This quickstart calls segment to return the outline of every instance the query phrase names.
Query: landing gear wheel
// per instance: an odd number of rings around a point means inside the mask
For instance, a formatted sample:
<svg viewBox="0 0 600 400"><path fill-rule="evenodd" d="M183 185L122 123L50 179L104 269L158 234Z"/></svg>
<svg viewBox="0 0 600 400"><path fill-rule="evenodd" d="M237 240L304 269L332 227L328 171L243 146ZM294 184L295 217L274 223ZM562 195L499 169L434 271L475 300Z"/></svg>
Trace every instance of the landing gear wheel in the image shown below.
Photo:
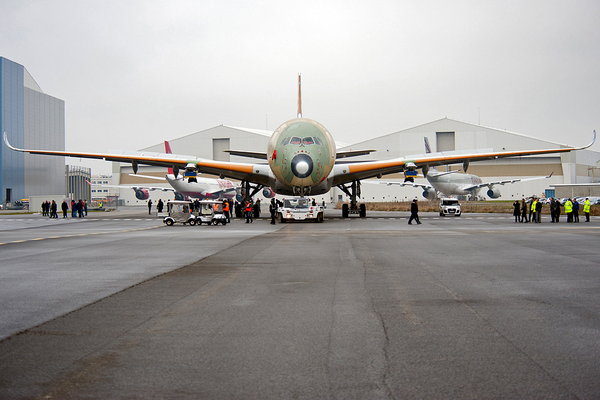
<svg viewBox="0 0 600 400"><path fill-rule="evenodd" d="M360 204L359 207L359 214L360 218L365 218L366 216L366 205L364 204Z"/></svg>
<svg viewBox="0 0 600 400"><path fill-rule="evenodd" d="M349 208L348 204L343 204L342 209L342 217L344 218L348 218L349 214Z"/></svg>

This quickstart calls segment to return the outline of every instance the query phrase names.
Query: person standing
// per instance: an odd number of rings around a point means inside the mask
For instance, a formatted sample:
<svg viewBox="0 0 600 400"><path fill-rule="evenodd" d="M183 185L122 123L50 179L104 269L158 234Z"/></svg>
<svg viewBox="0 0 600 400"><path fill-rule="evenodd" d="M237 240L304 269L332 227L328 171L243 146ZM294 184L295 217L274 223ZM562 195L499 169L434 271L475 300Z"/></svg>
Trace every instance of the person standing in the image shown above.
<svg viewBox="0 0 600 400"><path fill-rule="evenodd" d="M271 201L269 208L270 213L271 217L271 224L275 224L276 223L275 220L277 207L274 198L272 198Z"/></svg>
<svg viewBox="0 0 600 400"><path fill-rule="evenodd" d="M515 223L520 222L521 218L521 215L520 204L518 200L515 200L513 204L514 209L513 214L515 218Z"/></svg>
<svg viewBox="0 0 600 400"><path fill-rule="evenodd" d="M223 205L223 211L225 216L228 223L230 223L230 207L229 200L225 199Z"/></svg>
<svg viewBox="0 0 600 400"><path fill-rule="evenodd" d="M84 215L87 216L88 214L88 210L87 212L88 206L87 200L84 200Z"/></svg>
<svg viewBox="0 0 600 400"><path fill-rule="evenodd" d="M421 224L421 223L418 216L418 208L417 199L414 199L411 205L411 215L409 219L408 224L412 224L412 219L416 220L417 224Z"/></svg>
<svg viewBox="0 0 600 400"><path fill-rule="evenodd" d="M579 223L579 203L576 198L573 201L573 222L575 223Z"/></svg>
<svg viewBox="0 0 600 400"><path fill-rule="evenodd" d="M77 207L75 201L73 200L71 200L71 209L72 217L75 218L76 218Z"/></svg>
<svg viewBox="0 0 600 400"><path fill-rule="evenodd" d="M554 198L551 198L550 201L550 205L551 221L552 223L556 222L556 212L557 204Z"/></svg>
<svg viewBox="0 0 600 400"><path fill-rule="evenodd" d="M163 208L164 206L164 202L163 204L162 199L159 199L159 200L157 204L157 211L158 213L162 213ZM197 211L196 209L195 211Z"/></svg>
<svg viewBox="0 0 600 400"><path fill-rule="evenodd" d="M590 222L590 215L591 203L589 199L590 198L586 198L583 209L584 212L586 217L586 222Z"/></svg>
<svg viewBox="0 0 600 400"><path fill-rule="evenodd" d="M543 205L544 204L540 201L537 201L536 204L536 215L537 223L541 223L541 213Z"/></svg>
<svg viewBox="0 0 600 400"><path fill-rule="evenodd" d="M522 214L521 221L522 223L526 223L528 222L527 215L527 204L524 198L523 198L521 202L521 210Z"/></svg>
<svg viewBox="0 0 600 400"><path fill-rule="evenodd" d="M245 208L246 219L246 223L251 223L253 222L253 218L252 214L253 212L252 207L253 209L252 201L251 199L247 199L246 201Z"/></svg>
<svg viewBox="0 0 600 400"><path fill-rule="evenodd" d="M149 215L151 215L152 204L152 200L150 199L149 198L147 205L148 203L148 207Z"/></svg>
<svg viewBox="0 0 600 400"><path fill-rule="evenodd" d="M53 199L52 202L50 209L50 218L58 218L57 213L57 205L55 201Z"/></svg>
<svg viewBox="0 0 600 400"><path fill-rule="evenodd" d="M67 200L63 200L61 207L63 215L63 218L67 218L68 206L68 205L66 201Z"/></svg>
<svg viewBox="0 0 600 400"><path fill-rule="evenodd" d="M573 222L573 205L571 200L569 197L565 203L564 207L567 214L567 223L569 223Z"/></svg>
<svg viewBox="0 0 600 400"><path fill-rule="evenodd" d="M536 207L537 201L535 197L533 197L531 202L529 216L529 221L536 222L537 222L536 209Z"/></svg>

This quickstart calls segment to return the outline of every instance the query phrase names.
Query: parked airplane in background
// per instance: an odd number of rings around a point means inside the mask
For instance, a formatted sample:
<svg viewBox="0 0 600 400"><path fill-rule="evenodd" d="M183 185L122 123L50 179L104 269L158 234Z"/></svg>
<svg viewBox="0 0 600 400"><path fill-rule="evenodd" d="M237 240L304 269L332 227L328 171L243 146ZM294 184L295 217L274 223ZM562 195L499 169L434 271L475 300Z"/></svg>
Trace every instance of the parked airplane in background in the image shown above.
<svg viewBox="0 0 600 400"><path fill-rule="evenodd" d="M487 196L493 199L499 198L501 195L500 190L494 186L549 178L553 175L523 179L511 179L489 182L483 182L479 176L458 171L439 171L434 168L429 168L426 172L425 176L430 184L420 184L412 182L405 182L399 183L391 182L387 182L388 185L395 185L417 187L423 189L423 197L427 199L432 200L436 198L439 191L446 196L470 196L471 199L475 199L479 196L479 192L483 189L487 188ZM426 153L431 154L431 150L427 137L424 138Z"/></svg>
<svg viewBox="0 0 600 400"><path fill-rule="evenodd" d="M345 161L346 157L369 154L370 150L344 152L338 152L332 136L324 126L314 120L302 118L300 100L297 118L285 122L274 131L268 143L265 153L237 151L230 154L257 158L268 161L251 163L226 162L179 155L138 153L134 155L124 154L90 153L48 150L19 149L11 146L5 132L4 139L7 146L13 150L33 154L99 159L131 163L135 174L140 164L173 168L175 177L181 168L189 172L200 172L241 180L245 195L251 197L263 188L270 187L275 193L283 195L314 196L326 193L335 185L350 197L350 207L346 203L342 210L342 216L347 217L349 213L356 213L362 217L366 216L365 204L358 205L357 201L361 194L361 180L384 175L409 171L414 173L419 167L425 170L438 165L462 163L465 172L470 162L510 157L568 152L587 148L595 142L595 131L592 143L583 147L569 147L553 149L454 154L450 155L439 154L423 155L415 157L404 157L388 160L349 163Z"/></svg>

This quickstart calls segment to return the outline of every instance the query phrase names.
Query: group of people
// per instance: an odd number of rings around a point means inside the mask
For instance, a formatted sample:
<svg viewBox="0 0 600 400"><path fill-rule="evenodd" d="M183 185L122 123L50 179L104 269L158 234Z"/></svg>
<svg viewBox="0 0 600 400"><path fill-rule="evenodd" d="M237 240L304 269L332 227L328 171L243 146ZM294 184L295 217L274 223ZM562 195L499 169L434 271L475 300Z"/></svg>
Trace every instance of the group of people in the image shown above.
<svg viewBox="0 0 600 400"><path fill-rule="evenodd" d="M515 218L515 222L528 223L528 222L541 223L541 212L544 204L537 197L532 197L530 204L523 199L519 202L517 199L513 204L513 214ZM558 223L561 215L561 206L567 214L567 223L579 223L579 217L580 204L577 199L567 199L563 206L558 199L550 198L549 203L551 219L551 223ZM590 216L591 202L587 197L583 206L583 211L586 217L586 222L590 222Z"/></svg>
<svg viewBox="0 0 600 400"><path fill-rule="evenodd" d="M80 198L77 202L71 199L71 214L73 218L77 217L81 218L87 215L87 200L82 201ZM53 200L43 202L41 206L42 210L42 215L51 218L58 218L57 210L58 204ZM63 214L63 218L67 218L69 206L66 200L62 200L61 209Z"/></svg>

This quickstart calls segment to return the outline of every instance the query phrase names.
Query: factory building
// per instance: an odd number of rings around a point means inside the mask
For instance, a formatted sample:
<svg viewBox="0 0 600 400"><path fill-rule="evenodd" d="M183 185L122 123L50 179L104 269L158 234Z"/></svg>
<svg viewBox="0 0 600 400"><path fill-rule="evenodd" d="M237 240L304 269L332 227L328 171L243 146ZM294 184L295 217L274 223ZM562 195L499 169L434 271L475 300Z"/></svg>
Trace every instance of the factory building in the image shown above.
<svg viewBox="0 0 600 400"><path fill-rule="evenodd" d="M351 161L366 160L384 160L413 155L421 155L425 153L424 138L428 138L432 152L483 150L498 151L549 149L571 146L581 146L591 139L592 134L573 137L574 143L561 144L499 129L444 118L415 127L384 135L347 146L338 146L338 150L351 150L372 149L377 150L367 156L352 158ZM590 183L594 180L599 181L598 172L592 177L600 157L600 152L583 150L569 153L512 159L501 159L482 162L474 162L469 165L467 172L478 175L485 182L513 178L529 178L553 174L551 178L535 180L496 187L502 192L499 199L509 200L534 195L543 196L552 185L565 184ZM265 152L272 131L230 127L222 125L169 141L174 153L222 161L241 162L262 162L258 160L228 155L226 149ZM421 198L421 189L386 185L387 182L402 181L405 177L399 173L362 181L361 189L361 201L370 202L411 200L416 197ZM134 176L131 165L114 163L113 172L120 184L134 185L169 186L153 180ZM347 200L346 195L337 188L333 188L328 194L316 197L318 201L335 202ZM167 173L164 168L139 166L138 175L161 177ZM134 190L121 190L121 196L125 204L139 204L146 201L136 200ZM139 150L145 152L165 152L164 143ZM150 192L150 199L167 198L164 192ZM463 169L461 165L452 165L450 169ZM417 178L417 182L428 183L424 178ZM485 198L485 189L479 194Z"/></svg>
<svg viewBox="0 0 600 400"><path fill-rule="evenodd" d="M0 133L6 132L9 141L17 147L57 150L65 150L65 106L64 101L44 93L25 67L0 56ZM3 204L15 203L30 196L41 195L58 195L66 193L65 180L65 162L63 157L41 157L12 151L3 144L0 148L0 197Z"/></svg>

